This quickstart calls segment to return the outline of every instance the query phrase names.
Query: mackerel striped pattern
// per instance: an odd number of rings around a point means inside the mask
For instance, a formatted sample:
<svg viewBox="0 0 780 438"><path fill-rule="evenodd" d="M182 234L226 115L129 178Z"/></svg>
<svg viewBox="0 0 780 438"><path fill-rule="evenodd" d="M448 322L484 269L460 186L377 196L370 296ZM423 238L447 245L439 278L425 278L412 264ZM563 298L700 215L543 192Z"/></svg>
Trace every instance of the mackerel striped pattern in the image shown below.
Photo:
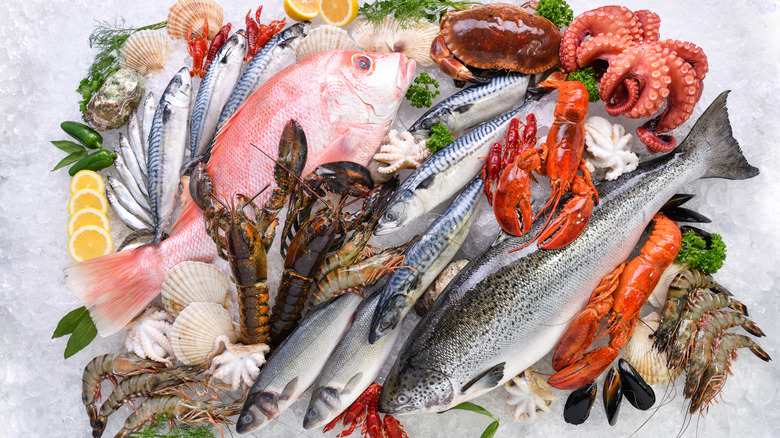
<svg viewBox="0 0 780 438"><path fill-rule="evenodd" d="M236 84L222 111L217 124L217 130L234 114L243 103L267 78L265 73L279 66L279 60L283 59L281 52L289 49L294 51L300 41L308 32L310 22L306 21L296 24L274 36L256 55L250 62Z"/></svg>
<svg viewBox="0 0 780 438"><path fill-rule="evenodd" d="M443 123L451 133L470 128L480 123L487 121L508 111L517 104L522 101L525 96L530 76L516 73L511 73L494 78L489 84L467 88L449 97L433 107L414 123L409 130L413 135L430 136L432 126Z"/></svg>

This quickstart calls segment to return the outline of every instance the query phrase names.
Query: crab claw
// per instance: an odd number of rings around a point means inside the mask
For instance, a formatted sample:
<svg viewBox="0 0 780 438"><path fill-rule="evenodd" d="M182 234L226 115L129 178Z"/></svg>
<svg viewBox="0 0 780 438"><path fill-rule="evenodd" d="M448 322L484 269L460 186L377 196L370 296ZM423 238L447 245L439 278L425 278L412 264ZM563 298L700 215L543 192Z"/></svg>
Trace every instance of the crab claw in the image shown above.
<svg viewBox="0 0 780 438"><path fill-rule="evenodd" d="M555 388L565 390L573 390L585 385L595 380L618 356L619 350L608 345L600 347L585 354L575 363L567 367L562 369L548 379L548 383Z"/></svg>
<svg viewBox="0 0 780 438"><path fill-rule="evenodd" d="M477 84L483 85L489 83L490 80L474 76L463 63L452 57L452 54L447 46L443 36L439 35L433 41L430 52L431 59L437 64L441 71L455 79L461 81L470 81Z"/></svg>

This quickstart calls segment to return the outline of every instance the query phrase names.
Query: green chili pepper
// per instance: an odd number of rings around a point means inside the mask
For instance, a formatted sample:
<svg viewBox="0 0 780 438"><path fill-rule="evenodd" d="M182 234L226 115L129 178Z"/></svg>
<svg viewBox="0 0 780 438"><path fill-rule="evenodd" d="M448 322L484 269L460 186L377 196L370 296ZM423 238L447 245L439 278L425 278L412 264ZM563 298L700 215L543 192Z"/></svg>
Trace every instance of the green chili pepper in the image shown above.
<svg viewBox="0 0 780 438"><path fill-rule="evenodd" d="M81 159L69 169L69 174L73 177L77 172L85 169L95 171L101 170L113 164L117 154L106 149L102 149Z"/></svg>
<svg viewBox="0 0 780 438"><path fill-rule="evenodd" d="M102 136L96 131L87 125L76 122L67 121L61 123L61 128L68 134L90 149L98 149L102 147Z"/></svg>

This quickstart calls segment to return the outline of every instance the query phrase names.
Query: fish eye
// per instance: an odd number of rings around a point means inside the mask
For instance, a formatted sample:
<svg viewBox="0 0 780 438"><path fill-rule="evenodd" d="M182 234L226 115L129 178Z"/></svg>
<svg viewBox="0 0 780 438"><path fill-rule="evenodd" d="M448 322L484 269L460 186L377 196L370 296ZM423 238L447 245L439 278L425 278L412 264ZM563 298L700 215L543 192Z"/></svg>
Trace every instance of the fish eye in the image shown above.
<svg viewBox="0 0 780 438"><path fill-rule="evenodd" d="M315 408L311 408L307 413L307 418L314 418L317 416L317 412Z"/></svg>
<svg viewBox="0 0 780 438"><path fill-rule="evenodd" d="M243 415L240 420L244 423L247 424L252 422L253 420L252 416L250 415Z"/></svg>
<svg viewBox="0 0 780 438"><path fill-rule="evenodd" d="M365 72L369 72L372 67L372 60L368 57L364 55L354 55L352 60L355 67L359 70Z"/></svg>
<svg viewBox="0 0 780 438"><path fill-rule="evenodd" d="M399 393L395 398L396 402L399 404L404 404L408 402L408 397L403 393Z"/></svg>
<svg viewBox="0 0 780 438"><path fill-rule="evenodd" d="M428 120L424 120L421 125L423 129L427 129L426 130L431 128L431 122Z"/></svg>
<svg viewBox="0 0 780 438"><path fill-rule="evenodd" d="M389 211L385 213L384 217L386 221L392 222L396 220L396 218L394 214L391 212Z"/></svg>

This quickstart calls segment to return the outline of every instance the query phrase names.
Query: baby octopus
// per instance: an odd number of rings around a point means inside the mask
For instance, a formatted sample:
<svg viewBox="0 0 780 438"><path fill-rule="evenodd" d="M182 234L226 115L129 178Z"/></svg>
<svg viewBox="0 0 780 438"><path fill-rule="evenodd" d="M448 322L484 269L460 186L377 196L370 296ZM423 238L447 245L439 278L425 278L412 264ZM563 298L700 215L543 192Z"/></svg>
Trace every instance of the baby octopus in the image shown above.
<svg viewBox="0 0 780 438"><path fill-rule="evenodd" d="M658 112L663 106L665 97L668 105L661 115L649 121L637 129L637 135L651 152L666 152L676 148L676 140L672 136L658 134L674 129L689 118L702 93L702 82L708 70L707 58L702 49L692 43L675 40L659 40L660 19L657 14L647 10L633 12L622 6L605 6L581 14L571 24L563 36L560 48L560 61L564 69L571 72L592 65L599 59L607 61L608 67L601 77L599 84L599 97L607 103L606 110L612 116L623 115L630 118L648 117Z"/></svg>

